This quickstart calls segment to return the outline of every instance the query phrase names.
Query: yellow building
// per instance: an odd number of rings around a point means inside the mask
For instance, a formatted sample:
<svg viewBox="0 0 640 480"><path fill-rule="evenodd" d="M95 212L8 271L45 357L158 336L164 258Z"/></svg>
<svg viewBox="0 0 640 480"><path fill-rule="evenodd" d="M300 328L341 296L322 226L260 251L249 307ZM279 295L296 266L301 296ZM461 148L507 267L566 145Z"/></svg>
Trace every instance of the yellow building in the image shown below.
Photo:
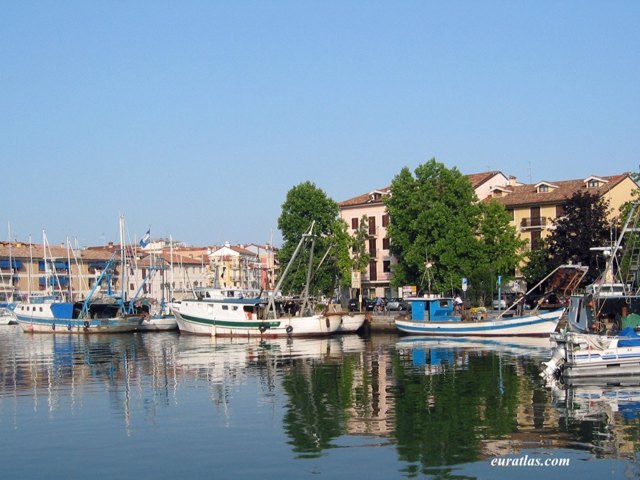
<svg viewBox="0 0 640 480"><path fill-rule="evenodd" d="M557 181L542 181L535 184L499 186L493 189L490 196L502 203L510 214L521 238L526 239L531 249L535 249L541 240L549 235L555 219L564 215L564 205L566 201L578 192L583 192L593 194L605 199L608 203L611 220L619 215L621 206L632 198L632 192L639 187L627 172L619 175L599 177L595 175L580 179Z"/></svg>

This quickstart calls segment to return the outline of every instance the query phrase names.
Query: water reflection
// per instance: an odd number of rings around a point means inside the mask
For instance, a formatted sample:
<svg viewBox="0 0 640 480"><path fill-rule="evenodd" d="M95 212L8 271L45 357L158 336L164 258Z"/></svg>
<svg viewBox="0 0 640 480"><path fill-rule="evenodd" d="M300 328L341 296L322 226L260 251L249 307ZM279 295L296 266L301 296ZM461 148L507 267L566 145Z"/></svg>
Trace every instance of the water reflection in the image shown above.
<svg viewBox="0 0 640 480"><path fill-rule="evenodd" d="M325 458L328 452L348 448L394 450L402 475L454 476L461 466L488 461L495 457L535 451L554 456L570 450L588 458L622 459L635 466L640 439L640 385L547 387L539 376L541 362L548 359L549 345L546 339L507 339L499 341L419 338L379 335L366 339L354 335L317 339L224 339L184 336L172 332L112 335L31 335L9 328L0 330L0 410L5 418L11 415L15 424L40 421L38 416L20 415L20 407L26 404L36 413L71 417L84 408L109 411L111 417L102 421L101 429L123 429L129 437L141 429L140 424L169 424L178 449L185 436L183 410L203 395L226 429L243 429L282 443L281 436L244 413L248 407L271 411L293 460Z"/></svg>
<svg viewBox="0 0 640 480"><path fill-rule="evenodd" d="M559 428L569 433L578 445L587 449L599 458L622 458L635 460L640 444L640 383L621 385L608 385L604 383L598 384L574 385L569 387L558 385L552 386L553 402L559 413Z"/></svg>

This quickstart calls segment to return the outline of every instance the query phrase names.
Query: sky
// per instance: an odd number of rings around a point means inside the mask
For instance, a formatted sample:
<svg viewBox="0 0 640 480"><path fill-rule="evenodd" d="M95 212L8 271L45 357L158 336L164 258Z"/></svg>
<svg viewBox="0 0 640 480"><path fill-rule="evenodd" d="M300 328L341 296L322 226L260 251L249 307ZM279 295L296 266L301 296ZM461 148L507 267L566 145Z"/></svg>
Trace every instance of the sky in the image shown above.
<svg viewBox="0 0 640 480"><path fill-rule="evenodd" d="M640 169L640 3L636 1L431 1L320 0L40 1L0 0L0 162L2 174L0 240L17 239L61 243L68 239L84 247L119 240L119 217L124 216L128 238L139 239L150 228L152 238L168 237L193 245L282 242L276 223L288 190L309 180L337 202L386 186L405 166L411 170L433 158L465 174L497 170L527 183L612 175Z"/></svg>

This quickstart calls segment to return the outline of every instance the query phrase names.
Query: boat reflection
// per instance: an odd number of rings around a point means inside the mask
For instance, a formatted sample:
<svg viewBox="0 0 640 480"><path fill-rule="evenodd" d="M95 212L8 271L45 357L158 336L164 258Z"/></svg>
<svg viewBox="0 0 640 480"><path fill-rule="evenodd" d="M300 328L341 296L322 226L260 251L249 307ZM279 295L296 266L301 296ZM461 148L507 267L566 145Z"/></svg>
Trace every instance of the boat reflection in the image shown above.
<svg viewBox="0 0 640 480"><path fill-rule="evenodd" d="M577 441L589 446L598 457L607 458L625 458L635 460L640 440L640 379L625 379L624 383L585 383L570 385L565 385L558 383L551 385L554 406L559 413L560 426L575 437Z"/></svg>
<svg viewBox="0 0 640 480"><path fill-rule="evenodd" d="M300 338L249 339L185 336L174 332L98 335L33 335L0 331L0 408L5 412L16 411L27 402L33 412L56 412L56 417L75 416L82 410L89 416L101 408L110 412L105 422L124 426L128 435L141 428L141 423L183 425L186 416L222 419L224 429L255 430L256 410L269 406L270 420L281 428L289 448L300 458L320 457L332 449L376 445L393 448L407 472L447 474L452 467L534 449L549 451L569 450L599 457L627 458L640 448L639 385L627 385L628 389L603 386L580 390L563 386L551 390L539 376L540 363L550 352L547 339L518 338L501 340L388 336L378 335L367 338L350 335L310 339ZM16 413L14 422L27 421Z"/></svg>

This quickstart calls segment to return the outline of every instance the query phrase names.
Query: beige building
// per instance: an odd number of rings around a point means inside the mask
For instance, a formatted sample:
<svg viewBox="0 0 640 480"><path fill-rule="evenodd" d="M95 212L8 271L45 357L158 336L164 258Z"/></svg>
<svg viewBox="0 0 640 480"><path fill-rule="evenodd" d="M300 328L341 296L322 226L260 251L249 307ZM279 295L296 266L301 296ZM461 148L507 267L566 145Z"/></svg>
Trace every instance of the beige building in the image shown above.
<svg viewBox="0 0 640 480"><path fill-rule="evenodd" d="M0 250L0 300L12 297L18 299L31 295L55 294L72 301L84 299L93 288L113 255L118 264L112 277L101 286L101 293L112 292L116 295L122 294L121 278L126 278L124 289L127 298L132 298L139 290L141 296L160 299L164 288L165 292L170 292L174 298L181 298L190 294L194 288L208 285L210 274L208 266L208 258L191 254L180 255L162 251L149 253L136 248L128 247L126 252L130 266L124 273L120 265L120 246L112 243L106 246L75 249L62 246L47 246L17 242L1 242Z"/></svg>
<svg viewBox="0 0 640 480"><path fill-rule="evenodd" d="M389 223L389 219L384 202L384 198L389 195L390 187L381 188L344 201L339 204L341 218L347 223L350 233L356 233L362 217L366 217L368 222L368 252L371 258L369 266L366 272L360 276L360 282L361 294L365 297L372 298L380 296L388 298L402 296L399 292L393 291L390 286L390 278L391 266L395 261L389 251L389 240L387 236L387 227ZM497 189L518 184L513 177L509 178L499 171L492 171L466 175L480 200L489 196Z"/></svg>
<svg viewBox="0 0 640 480"><path fill-rule="evenodd" d="M527 240L530 248L535 249L541 240L549 235L555 219L564 215L564 203L577 192L584 192L594 194L604 199L608 202L610 210L610 218L618 217L620 210L620 206L632 199L632 192L638 188L628 172L618 175L601 177L597 176L591 176L581 179L557 181L542 181L535 184L515 185L494 188L491 193L491 197L502 203L510 214L521 238Z"/></svg>
<svg viewBox="0 0 640 480"><path fill-rule="evenodd" d="M241 246L231 246L228 241L224 246L210 249L208 254L213 280L213 286L217 288L236 288L258 290L260 289L260 260L257 254Z"/></svg>

